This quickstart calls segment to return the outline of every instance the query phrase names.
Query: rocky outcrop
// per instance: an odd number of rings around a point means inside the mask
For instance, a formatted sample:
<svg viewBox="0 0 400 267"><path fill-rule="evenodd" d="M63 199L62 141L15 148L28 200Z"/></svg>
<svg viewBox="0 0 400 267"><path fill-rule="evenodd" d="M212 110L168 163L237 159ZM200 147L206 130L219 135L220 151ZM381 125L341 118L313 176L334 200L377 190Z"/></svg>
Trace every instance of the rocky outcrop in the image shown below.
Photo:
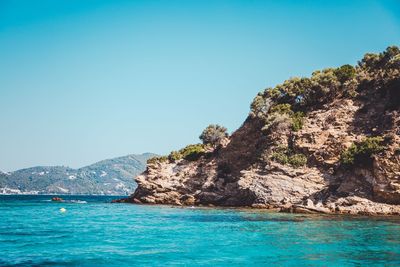
<svg viewBox="0 0 400 267"><path fill-rule="evenodd" d="M334 83L321 82L315 85L314 73L307 86L313 86L317 91L320 85L329 86L321 92L329 92L329 101L324 100L325 95L311 105L301 103L302 99L309 99L310 94L296 95L293 102L289 97L291 92L278 87L280 96L270 101L263 101L265 116L249 115L244 124L218 147L196 160L156 161L148 164L147 170L136 178L138 188L125 202L157 204L225 206L238 206L275 209L288 212L357 214L370 215L400 215L400 66L386 63L400 57L400 52L392 53L388 60L388 50L380 54L372 66L367 55L355 70L355 74L346 80L337 78ZM368 155L366 162L345 165L341 157L344 151L370 136L379 136L383 138L384 150ZM294 130L292 115L300 110L305 114L300 129ZM306 158L306 164L296 164L280 159L279 155L283 157L301 155ZM289 105L292 110L279 116L272 110L282 104ZM263 98L269 97L275 88L265 92ZM296 91L307 92L308 88ZM355 89L351 94L346 91ZM288 150L281 152L283 147Z"/></svg>

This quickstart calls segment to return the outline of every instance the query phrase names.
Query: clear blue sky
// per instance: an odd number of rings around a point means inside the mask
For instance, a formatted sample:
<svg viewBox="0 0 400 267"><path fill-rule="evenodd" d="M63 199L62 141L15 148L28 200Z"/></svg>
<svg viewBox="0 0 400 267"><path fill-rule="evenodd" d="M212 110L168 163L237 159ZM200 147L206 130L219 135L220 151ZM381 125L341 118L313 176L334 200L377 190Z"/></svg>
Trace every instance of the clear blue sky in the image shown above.
<svg viewBox="0 0 400 267"><path fill-rule="evenodd" d="M199 133L210 123L220 123L232 131L239 127L248 114L250 102L258 91L281 82L288 77L309 75L315 69L338 66L347 63L355 64L365 52L380 52L389 45L400 44L400 1L224 1L140 1L64 0L16 1L0 0L0 170L7 171L38 165L62 165L80 167L102 159L134 153L151 152L162 154L198 141Z"/></svg>

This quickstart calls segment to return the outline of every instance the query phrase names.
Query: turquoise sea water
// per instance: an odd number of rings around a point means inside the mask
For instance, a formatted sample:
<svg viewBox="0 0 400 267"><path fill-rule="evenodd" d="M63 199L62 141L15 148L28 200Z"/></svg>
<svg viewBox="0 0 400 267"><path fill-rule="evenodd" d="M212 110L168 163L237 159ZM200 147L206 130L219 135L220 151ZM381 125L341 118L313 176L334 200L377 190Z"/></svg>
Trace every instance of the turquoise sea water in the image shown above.
<svg viewBox="0 0 400 267"><path fill-rule="evenodd" d="M55 203L49 201L50 196L0 196L0 266L250 266L375 266L393 266L400 265L400 218L378 218L283 214L250 210L191 208L180 208L164 206L146 206L127 204L111 204L112 197L94 197L72 196L64 198L71 200L81 200L80 203ZM65 213L59 212L62 207L66 209Z"/></svg>

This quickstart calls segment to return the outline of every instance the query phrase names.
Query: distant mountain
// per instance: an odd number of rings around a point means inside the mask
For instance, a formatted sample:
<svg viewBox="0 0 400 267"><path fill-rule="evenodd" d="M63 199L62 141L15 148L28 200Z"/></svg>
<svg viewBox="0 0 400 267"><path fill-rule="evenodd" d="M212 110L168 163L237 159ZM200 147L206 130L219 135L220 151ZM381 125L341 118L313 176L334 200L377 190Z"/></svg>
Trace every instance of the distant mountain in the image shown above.
<svg viewBox="0 0 400 267"><path fill-rule="evenodd" d="M101 161L85 167L77 169L73 169L65 166L42 166L23 169L8 173L0 172L0 194L83 194L106 195L126 195L132 192L137 186L134 177L146 169L146 160L156 155L148 152L140 155L130 155Z"/></svg>

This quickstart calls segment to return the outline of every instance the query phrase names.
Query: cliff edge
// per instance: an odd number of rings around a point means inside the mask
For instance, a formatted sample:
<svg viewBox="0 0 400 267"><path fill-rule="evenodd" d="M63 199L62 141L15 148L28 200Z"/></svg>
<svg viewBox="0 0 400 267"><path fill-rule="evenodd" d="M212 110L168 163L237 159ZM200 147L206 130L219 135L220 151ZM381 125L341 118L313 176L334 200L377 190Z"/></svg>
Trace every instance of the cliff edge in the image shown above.
<svg viewBox="0 0 400 267"><path fill-rule="evenodd" d="M136 178L138 188L125 202L160 204L187 205L234 206L276 209L291 212L312 212L378 215L400 215L400 48L392 46L379 54L366 54L357 66L346 65L317 71L307 78L292 78L273 88L268 88L256 96L251 106L250 114L241 127L230 136L221 138L217 145L192 145L178 152L173 152L167 157L159 157L148 161L147 170Z"/></svg>

